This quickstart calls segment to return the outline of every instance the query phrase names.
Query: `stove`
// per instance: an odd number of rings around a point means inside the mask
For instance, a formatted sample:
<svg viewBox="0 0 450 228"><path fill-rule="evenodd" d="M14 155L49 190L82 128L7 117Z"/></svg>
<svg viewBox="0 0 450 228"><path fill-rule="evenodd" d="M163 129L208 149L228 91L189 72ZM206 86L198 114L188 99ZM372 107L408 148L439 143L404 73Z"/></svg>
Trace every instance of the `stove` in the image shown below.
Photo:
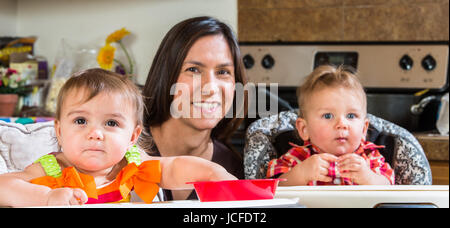
<svg viewBox="0 0 450 228"><path fill-rule="evenodd" d="M397 124L412 132L434 130L440 97L449 90L449 76L448 72L449 60L449 46L448 41L438 42L333 42L311 43L240 43L241 52L246 69L248 80L258 87L266 87L266 94L257 93L258 96L266 96L267 100L277 99L278 105L278 112L297 108L296 88L308 74L312 72L314 68L322 64L347 65L357 69L360 75L360 80L366 91L368 99L368 112ZM246 119L246 127L261 116L257 115ZM268 85L278 85L275 91ZM422 107L414 110L414 105ZM424 92L418 94L419 90Z"/></svg>

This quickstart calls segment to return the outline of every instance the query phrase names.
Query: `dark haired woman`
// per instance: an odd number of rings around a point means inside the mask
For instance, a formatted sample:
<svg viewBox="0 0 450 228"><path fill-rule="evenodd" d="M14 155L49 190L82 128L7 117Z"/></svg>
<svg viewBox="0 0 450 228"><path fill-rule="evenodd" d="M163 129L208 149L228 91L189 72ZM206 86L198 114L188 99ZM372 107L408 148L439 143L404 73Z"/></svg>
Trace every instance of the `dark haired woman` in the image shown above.
<svg viewBox="0 0 450 228"><path fill-rule="evenodd" d="M244 178L242 159L239 154L232 149L229 142L231 135L241 122L242 114L237 104L244 104L244 96L236 97L235 88L237 83L245 85L246 81L238 44L235 36L229 26L211 17L197 17L188 19L177 24L166 34L155 56L143 91L147 112L144 117L144 127L149 137L142 137L139 145L151 155L158 156L173 156L186 155L197 156L220 164L229 172L240 179ZM195 191L190 190L174 191L165 190L165 200L173 200L196 199Z"/></svg>

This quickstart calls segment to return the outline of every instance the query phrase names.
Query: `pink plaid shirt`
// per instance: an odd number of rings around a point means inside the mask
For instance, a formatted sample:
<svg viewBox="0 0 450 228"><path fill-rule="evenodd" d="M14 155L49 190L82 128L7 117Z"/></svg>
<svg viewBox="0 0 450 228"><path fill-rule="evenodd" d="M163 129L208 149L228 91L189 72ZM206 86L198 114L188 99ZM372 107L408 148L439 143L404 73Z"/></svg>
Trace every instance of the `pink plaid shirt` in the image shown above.
<svg viewBox="0 0 450 228"><path fill-rule="evenodd" d="M268 165L267 178L270 178L287 172L295 166L314 154L320 153L319 149L308 141L306 141L304 146L298 146L291 143L293 147L286 153L279 158L271 160ZM384 148L384 146L379 146L366 141L361 143L360 147L353 153L355 153L363 157L370 165L371 170L376 173L385 176L389 180L391 184L395 184L395 176L393 170L385 160L383 156L379 153L378 148ZM335 163L330 163L328 176L332 177L332 182L310 181L307 185L358 185L348 178L341 178Z"/></svg>

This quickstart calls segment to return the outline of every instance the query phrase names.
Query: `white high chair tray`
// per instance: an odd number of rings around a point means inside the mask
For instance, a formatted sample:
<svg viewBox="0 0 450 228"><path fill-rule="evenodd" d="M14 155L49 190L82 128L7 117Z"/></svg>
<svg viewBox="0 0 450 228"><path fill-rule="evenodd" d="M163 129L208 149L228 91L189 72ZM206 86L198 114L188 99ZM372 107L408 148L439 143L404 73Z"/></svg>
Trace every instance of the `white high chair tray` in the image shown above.
<svg viewBox="0 0 450 228"><path fill-rule="evenodd" d="M298 199L293 199L282 199L260 200L227 201L209 202L201 202L197 200L180 200L159 202L155 202L151 204L139 203L122 203L100 204L89 204L78 206L57 206L54 208L62 208L66 207L75 208L264 208L271 207L275 208L288 207L303 207L298 204Z"/></svg>
<svg viewBox="0 0 450 228"><path fill-rule="evenodd" d="M330 208L355 207L359 208L374 207L379 204L383 203L420 204L427 204L442 208L449 208L449 185L404 185L382 186L371 186L304 186L282 187L278 187L274 197L279 199L293 198L298 198L300 204L310 208L320 207L325 208Z"/></svg>

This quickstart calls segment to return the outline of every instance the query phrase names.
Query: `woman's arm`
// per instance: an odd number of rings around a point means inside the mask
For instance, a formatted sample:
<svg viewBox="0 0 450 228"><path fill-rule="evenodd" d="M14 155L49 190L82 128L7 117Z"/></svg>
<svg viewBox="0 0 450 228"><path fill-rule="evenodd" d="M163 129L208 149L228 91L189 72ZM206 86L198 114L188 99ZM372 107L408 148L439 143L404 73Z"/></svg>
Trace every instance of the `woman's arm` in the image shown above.
<svg viewBox="0 0 450 228"><path fill-rule="evenodd" d="M162 174L160 186L166 189L191 189L193 188L192 184L186 184L186 182L206 181L234 180L238 179L226 171L223 167L215 163L205 159L193 156L176 156L174 157L163 157L159 158L161 166L161 170Z"/></svg>
<svg viewBox="0 0 450 228"><path fill-rule="evenodd" d="M5 206L19 207L28 206L38 206L47 205L48 193L52 190L48 187L39 185L31 184L29 181L40 176L44 176L42 167L38 164L34 164L26 168L23 172L11 173L0 175L0 205Z"/></svg>

